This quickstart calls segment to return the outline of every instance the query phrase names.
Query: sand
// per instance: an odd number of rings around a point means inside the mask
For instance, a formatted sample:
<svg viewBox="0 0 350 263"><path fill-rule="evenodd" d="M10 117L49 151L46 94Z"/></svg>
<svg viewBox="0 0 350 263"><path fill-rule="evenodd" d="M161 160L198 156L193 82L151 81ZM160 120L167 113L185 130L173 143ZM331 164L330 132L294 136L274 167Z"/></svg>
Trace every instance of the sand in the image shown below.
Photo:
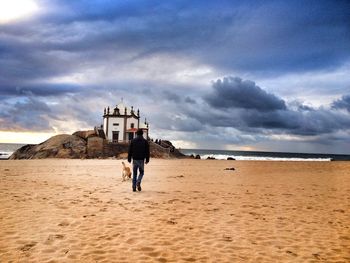
<svg viewBox="0 0 350 263"><path fill-rule="evenodd" d="M38 160L0 161L0 262L350 262L350 162L269 162L202 160L153 160L146 167L142 192L131 192L131 181L121 182L121 160ZM234 171L224 169L235 167Z"/></svg>

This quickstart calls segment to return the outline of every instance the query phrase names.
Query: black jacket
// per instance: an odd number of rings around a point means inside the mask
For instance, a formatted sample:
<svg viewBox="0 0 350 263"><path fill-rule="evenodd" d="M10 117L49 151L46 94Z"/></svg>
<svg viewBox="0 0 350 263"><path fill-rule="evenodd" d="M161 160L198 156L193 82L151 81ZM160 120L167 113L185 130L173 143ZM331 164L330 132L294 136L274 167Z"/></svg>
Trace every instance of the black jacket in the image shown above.
<svg viewBox="0 0 350 263"><path fill-rule="evenodd" d="M143 138L143 136L137 136L137 137L133 139L130 143L128 153L128 162L131 162L131 159L138 160L142 160L146 159L146 162L149 162L150 156L150 150L148 141Z"/></svg>

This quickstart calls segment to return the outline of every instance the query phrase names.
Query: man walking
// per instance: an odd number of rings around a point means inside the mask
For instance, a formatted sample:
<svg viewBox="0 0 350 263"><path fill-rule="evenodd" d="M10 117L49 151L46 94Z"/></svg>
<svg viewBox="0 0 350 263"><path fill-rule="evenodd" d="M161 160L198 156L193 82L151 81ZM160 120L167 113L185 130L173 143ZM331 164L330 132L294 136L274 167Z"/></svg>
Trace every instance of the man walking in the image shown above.
<svg viewBox="0 0 350 263"><path fill-rule="evenodd" d="M132 159L133 161L133 173L132 188L135 193L137 187L137 191L141 191L141 183L144 173L144 163L148 164L150 157L150 152L149 145L148 141L143 138L143 131L142 129L138 129L136 133L137 137L130 142L128 153L128 161L130 164ZM137 177L138 169L139 170L139 174Z"/></svg>

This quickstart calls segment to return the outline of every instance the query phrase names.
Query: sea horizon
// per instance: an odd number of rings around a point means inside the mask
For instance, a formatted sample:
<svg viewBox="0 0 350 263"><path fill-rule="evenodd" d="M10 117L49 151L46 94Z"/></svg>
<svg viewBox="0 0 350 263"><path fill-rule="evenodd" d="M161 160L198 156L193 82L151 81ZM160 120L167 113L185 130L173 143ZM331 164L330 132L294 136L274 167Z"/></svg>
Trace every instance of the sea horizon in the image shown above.
<svg viewBox="0 0 350 263"><path fill-rule="evenodd" d="M227 150L203 149L179 149L183 154L188 155L199 155L203 159L208 159L213 158L221 160L225 160L228 158L232 158L236 160L259 160L263 161L267 160L274 161L350 161L350 154L344 154L322 153L308 153L296 152L262 151L249 151Z"/></svg>
<svg viewBox="0 0 350 263"><path fill-rule="evenodd" d="M350 154L319 153L286 152L272 151L249 151L229 150L207 149L198 149L178 148L180 152L188 156L195 155L193 156L199 155L203 159L210 159L214 158L220 160L227 160L227 158L232 158L236 160L240 160L279 161L350 161ZM14 151L27 144L21 143L0 143L0 159L8 159Z"/></svg>

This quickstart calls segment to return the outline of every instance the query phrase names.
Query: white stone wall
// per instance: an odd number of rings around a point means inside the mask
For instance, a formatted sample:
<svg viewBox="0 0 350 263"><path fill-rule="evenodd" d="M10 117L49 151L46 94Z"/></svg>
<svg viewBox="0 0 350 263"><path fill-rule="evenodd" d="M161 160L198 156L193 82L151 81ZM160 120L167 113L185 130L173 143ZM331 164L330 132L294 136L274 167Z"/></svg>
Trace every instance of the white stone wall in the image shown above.
<svg viewBox="0 0 350 263"><path fill-rule="evenodd" d="M108 139L110 141L112 141L113 135L113 131L119 131L119 141L124 140L125 140L124 135L124 118L110 117L108 119ZM118 126L112 125L116 123L120 124Z"/></svg>
<svg viewBox="0 0 350 263"><path fill-rule="evenodd" d="M104 117L103 122L103 129L106 136L107 137L108 137L107 132L107 118Z"/></svg>
<svg viewBox="0 0 350 263"><path fill-rule="evenodd" d="M131 117L133 118L128 118L127 121L127 126L126 130L130 129L131 127L132 122L134 124L134 128L138 128L138 122L137 118Z"/></svg>
<svg viewBox="0 0 350 263"><path fill-rule="evenodd" d="M119 140L123 140L123 136L124 130L123 128L124 124L124 118L113 117L109 117L108 120L108 133L106 132L107 126L107 118L104 119L104 127L105 133L107 137L108 141L112 141L113 136L112 138L113 131L118 131L119 133ZM120 124L117 126L112 124Z"/></svg>

